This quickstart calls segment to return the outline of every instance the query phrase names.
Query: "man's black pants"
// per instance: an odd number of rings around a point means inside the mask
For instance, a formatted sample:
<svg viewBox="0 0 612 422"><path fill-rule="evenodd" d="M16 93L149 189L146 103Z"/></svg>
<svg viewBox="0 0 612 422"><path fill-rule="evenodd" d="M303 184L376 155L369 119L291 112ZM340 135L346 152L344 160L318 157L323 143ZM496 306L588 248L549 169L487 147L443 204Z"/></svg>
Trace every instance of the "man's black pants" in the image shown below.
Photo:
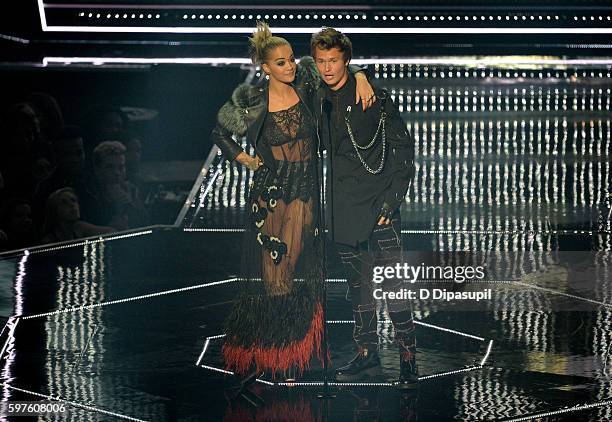
<svg viewBox="0 0 612 422"><path fill-rule="evenodd" d="M335 243L346 272L350 293L355 324L353 333L353 337L359 349L376 350L378 345L376 305L373 290L381 285L384 292L399 292L403 286L402 280L394 278L384 278L383 284L373 284L373 266L392 266L401 261L402 254L401 225L399 218L394 218L389 225L377 225L369 239L356 247ZM407 360L414 357L416 352L416 345L415 332L411 306L408 299L387 299L386 303L389 314L394 327L396 339L403 358Z"/></svg>

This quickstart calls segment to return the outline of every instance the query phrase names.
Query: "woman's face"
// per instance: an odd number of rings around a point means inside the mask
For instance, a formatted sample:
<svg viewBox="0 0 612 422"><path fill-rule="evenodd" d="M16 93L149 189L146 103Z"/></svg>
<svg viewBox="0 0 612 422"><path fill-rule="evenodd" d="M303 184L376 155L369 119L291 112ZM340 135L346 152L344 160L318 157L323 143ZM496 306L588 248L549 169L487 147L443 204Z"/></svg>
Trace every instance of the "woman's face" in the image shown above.
<svg viewBox="0 0 612 422"><path fill-rule="evenodd" d="M80 220L80 210L77 198L73 193L66 191L68 192L63 192L58 200L58 206L57 213L59 221L66 221L70 222Z"/></svg>
<svg viewBox="0 0 612 422"><path fill-rule="evenodd" d="M289 45L281 45L269 51L265 63L263 63L262 68L271 78L283 83L291 83L295 79L296 65L292 49Z"/></svg>

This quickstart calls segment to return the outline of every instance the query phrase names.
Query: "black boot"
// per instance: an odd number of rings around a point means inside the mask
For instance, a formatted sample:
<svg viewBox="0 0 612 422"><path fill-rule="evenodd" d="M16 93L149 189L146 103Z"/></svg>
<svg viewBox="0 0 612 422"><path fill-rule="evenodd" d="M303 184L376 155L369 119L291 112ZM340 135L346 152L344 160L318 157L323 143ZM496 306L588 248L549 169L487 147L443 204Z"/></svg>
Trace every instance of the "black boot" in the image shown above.
<svg viewBox="0 0 612 422"><path fill-rule="evenodd" d="M362 349L348 364L335 370L335 377L336 381L346 382L353 381L363 380L369 377L380 375L381 373L380 359L376 351L370 351L366 349Z"/></svg>
<svg viewBox="0 0 612 422"><path fill-rule="evenodd" d="M415 353L400 353L400 376L396 386L401 389L416 389L418 386L418 368L416 362L416 358Z"/></svg>

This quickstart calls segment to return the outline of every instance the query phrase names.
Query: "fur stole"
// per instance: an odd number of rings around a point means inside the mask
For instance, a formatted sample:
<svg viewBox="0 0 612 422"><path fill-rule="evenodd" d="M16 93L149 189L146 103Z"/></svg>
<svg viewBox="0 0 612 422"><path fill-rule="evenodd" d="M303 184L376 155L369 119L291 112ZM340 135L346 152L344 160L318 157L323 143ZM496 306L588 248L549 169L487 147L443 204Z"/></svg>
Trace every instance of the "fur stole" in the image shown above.
<svg viewBox="0 0 612 422"><path fill-rule="evenodd" d="M224 104L219 111L217 117L218 123L226 130L239 137L245 136L248 128L246 116L249 114L251 108L261 105L264 100L263 96L266 91L262 86L254 86L243 83L238 86L233 92L229 101ZM296 88L305 88L310 91L314 91L319 87L320 81L320 77L313 58L309 56L305 56L300 61L297 67L295 84Z"/></svg>

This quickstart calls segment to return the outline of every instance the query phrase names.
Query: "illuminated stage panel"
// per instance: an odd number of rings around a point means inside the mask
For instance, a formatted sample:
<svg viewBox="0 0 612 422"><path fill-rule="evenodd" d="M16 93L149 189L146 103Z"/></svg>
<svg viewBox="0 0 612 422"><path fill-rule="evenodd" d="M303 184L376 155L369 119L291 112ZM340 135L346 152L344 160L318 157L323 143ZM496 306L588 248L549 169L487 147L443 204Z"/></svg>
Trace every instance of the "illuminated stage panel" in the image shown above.
<svg viewBox="0 0 612 422"><path fill-rule="evenodd" d="M612 32L609 11L604 8L597 9L598 2L594 2L594 7L586 12L578 7L566 6L565 13L553 12L536 4L526 9L513 4L501 4L495 8L487 8L473 2L466 2L465 9L451 2L439 4L433 7L428 3L409 5L399 2L394 5L386 3L379 5L368 2L353 2L349 4L332 4L316 1L305 5L294 2L287 3L251 2L245 5L221 4L217 2L185 2L179 5L171 2L110 2L100 3L68 2L45 2L38 0L42 29L47 31L92 32L211 33L249 33L253 20L265 20L280 33L311 33L323 26L333 26L342 29L344 33L385 34L416 34L421 33L456 34L547 34L551 33L578 34L604 34Z"/></svg>
<svg viewBox="0 0 612 422"><path fill-rule="evenodd" d="M414 235L442 250L512 250L516 248L550 250L565 248L572 236L581 237L580 244L603 250L610 248L610 156L612 137L610 133L610 70L597 61L528 57L503 56L486 58L454 58L456 64L450 58L390 60L360 59L370 65L377 83L388 90L399 108L415 141L417 173L403 207L403 233ZM181 220L187 229L224 229L241 230L244 219L251 173L243 167L224 161L217 150L209 157L193 201Z"/></svg>

